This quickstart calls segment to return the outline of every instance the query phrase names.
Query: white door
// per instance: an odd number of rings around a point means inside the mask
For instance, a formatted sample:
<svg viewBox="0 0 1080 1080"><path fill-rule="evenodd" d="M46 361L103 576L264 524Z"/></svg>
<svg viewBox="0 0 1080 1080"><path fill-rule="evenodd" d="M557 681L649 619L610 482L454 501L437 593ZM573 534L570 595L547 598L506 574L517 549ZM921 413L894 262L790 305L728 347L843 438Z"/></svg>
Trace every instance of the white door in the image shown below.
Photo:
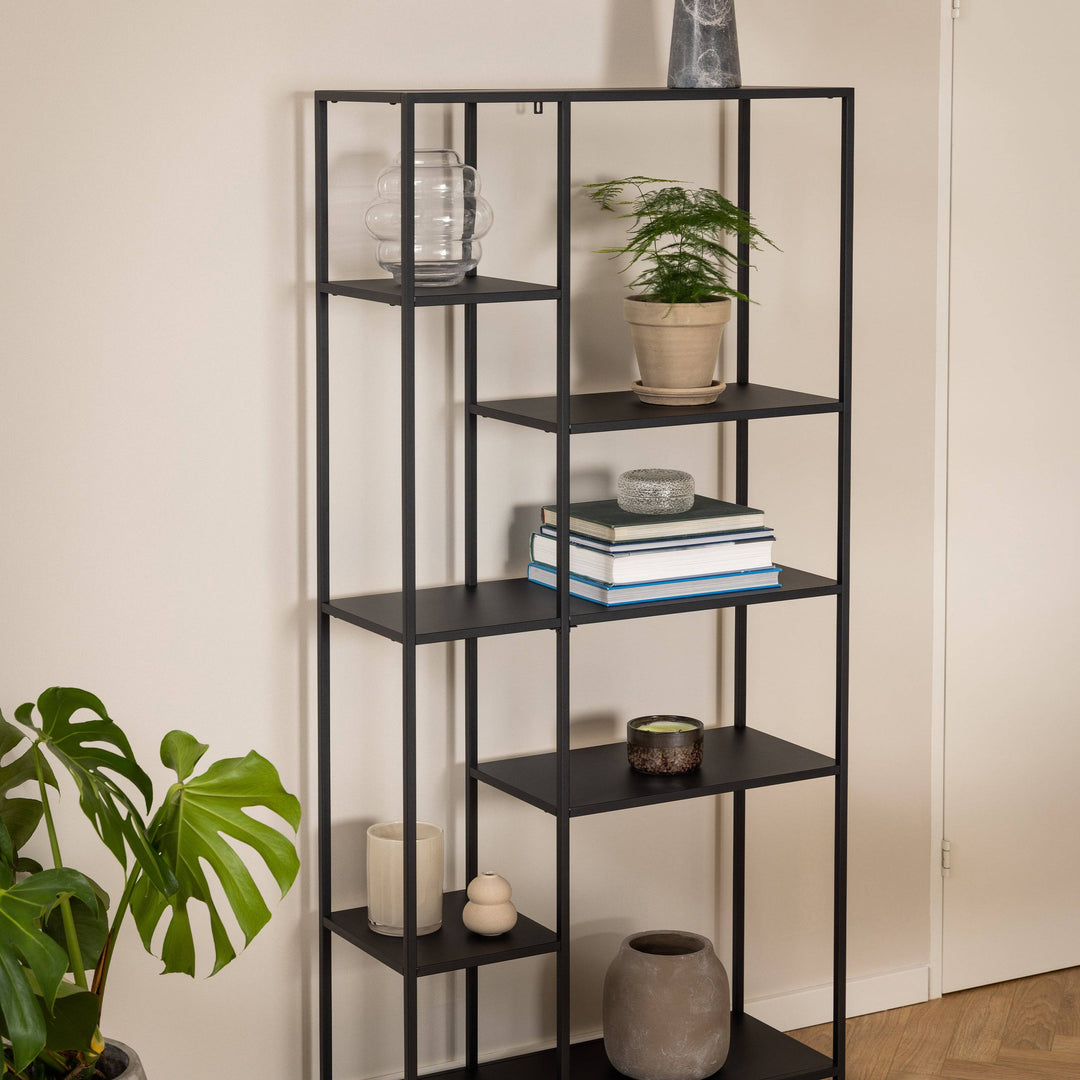
<svg viewBox="0 0 1080 1080"><path fill-rule="evenodd" d="M945 837L952 842L952 870L944 884L943 986L948 991L1080 964L1080 65L1080 5L1074 0L961 0L962 12L955 29L953 205L948 463L945 755Z"/></svg>

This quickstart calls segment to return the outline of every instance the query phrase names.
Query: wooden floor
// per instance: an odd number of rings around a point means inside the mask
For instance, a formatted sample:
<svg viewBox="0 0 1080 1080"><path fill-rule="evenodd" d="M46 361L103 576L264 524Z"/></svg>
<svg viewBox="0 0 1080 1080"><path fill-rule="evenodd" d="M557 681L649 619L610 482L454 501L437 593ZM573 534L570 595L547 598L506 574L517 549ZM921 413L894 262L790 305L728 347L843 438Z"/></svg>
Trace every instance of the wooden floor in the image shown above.
<svg viewBox="0 0 1080 1080"><path fill-rule="evenodd" d="M1052 1080L1080 1080L1080 968L1074 968L947 995L941 999L905 1008L853 1018L847 1022L847 1080ZM831 1024L791 1032L794 1037L827 1054L831 1054Z"/></svg>

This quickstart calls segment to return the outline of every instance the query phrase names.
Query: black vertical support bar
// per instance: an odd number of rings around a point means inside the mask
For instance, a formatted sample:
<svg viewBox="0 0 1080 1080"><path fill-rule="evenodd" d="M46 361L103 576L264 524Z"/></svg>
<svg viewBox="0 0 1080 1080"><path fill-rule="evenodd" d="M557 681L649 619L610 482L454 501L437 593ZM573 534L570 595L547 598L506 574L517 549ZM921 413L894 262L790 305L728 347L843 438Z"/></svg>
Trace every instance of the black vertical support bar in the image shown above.
<svg viewBox="0 0 1080 1080"><path fill-rule="evenodd" d="M743 1012L745 997L745 875L746 853L746 792L738 791L733 796L732 883L732 1006L735 1013ZM747 718L747 607L741 605L735 609L733 719L736 727L745 727ZM740 98L738 110L738 205L742 211L750 211L751 101ZM739 419L736 423L736 503L748 503L749 452L748 441L749 421ZM749 301L740 299L737 303L737 383L744 386L749 380ZM740 263L737 276L738 291L748 297L750 289L749 246L740 241L737 252Z"/></svg>
<svg viewBox="0 0 1080 1080"><path fill-rule="evenodd" d="M403 726L404 916L404 1080L416 1080L418 1074L417 917L417 871L416 848L417 823L416 652L416 549L415 520L416 486L415 436L415 190L415 104L407 95L401 103L401 368L402 566L403 642Z"/></svg>
<svg viewBox="0 0 1080 1080"><path fill-rule="evenodd" d="M470 408L477 403L477 305L464 305L465 444L465 585L477 585L478 508L477 417ZM478 640L470 637L465 643L466 798L466 881L471 882L478 874L478 782L471 773L478 762ZM475 1069L478 1063L478 967L469 967L466 972L466 1068ZM464 131L465 163L475 167L477 163L477 106L474 101L464 105L465 120ZM469 274L475 276L475 267Z"/></svg>
<svg viewBox="0 0 1080 1080"><path fill-rule="evenodd" d="M571 642L569 576L570 435L570 212L571 105L568 99L558 101L557 144L557 280L559 295L557 302L557 490L558 539L557 564L557 755L558 765L557 844L557 1055L559 1080L570 1080L570 681Z"/></svg>
<svg viewBox="0 0 1080 1080"><path fill-rule="evenodd" d="M331 883L331 814L330 655L330 617L324 609L330 598L329 493L329 296L317 287L328 281L328 186L327 101L315 98L315 173L316 317L316 441L317 503L317 588L318 610L317 671L318 785L318 881L320 928L319 947L319 1035L321 1080L332 1080L332 936L324 921L332 912Z"/></svg>
<svg viewBox="0 0 1080 1080"><path fill-rule="evenodd" d="M838 769L835 786L834 837L834 1007L833 1053L838 1080L845 1076L847 874L848 724L850 597L851 415L853 280L854 152L854 91L849 91L842 97L842 146L840 236L839 397L843 407L839 415L838 456L837 577L841 589L837 597L836 655L836 758Z"/></svg>

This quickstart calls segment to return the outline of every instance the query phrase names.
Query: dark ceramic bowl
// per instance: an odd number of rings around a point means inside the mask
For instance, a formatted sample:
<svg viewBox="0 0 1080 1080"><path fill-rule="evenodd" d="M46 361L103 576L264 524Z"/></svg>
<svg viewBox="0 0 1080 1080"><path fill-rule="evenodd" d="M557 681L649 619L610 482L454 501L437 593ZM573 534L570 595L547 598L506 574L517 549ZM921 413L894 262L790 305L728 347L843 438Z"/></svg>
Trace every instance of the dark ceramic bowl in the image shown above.
<svg viewBox="0 0 1080 1080"><path fill-rule="evenodd" d="M693 771L701 765L703 757L703 736L704 726L701 721L684 716L655 715L632 718L627 725L627 747L629 764L636 771L651 775L682 775ZM669 725L676 730L647 730L651 728L662 728Z"/></svg>

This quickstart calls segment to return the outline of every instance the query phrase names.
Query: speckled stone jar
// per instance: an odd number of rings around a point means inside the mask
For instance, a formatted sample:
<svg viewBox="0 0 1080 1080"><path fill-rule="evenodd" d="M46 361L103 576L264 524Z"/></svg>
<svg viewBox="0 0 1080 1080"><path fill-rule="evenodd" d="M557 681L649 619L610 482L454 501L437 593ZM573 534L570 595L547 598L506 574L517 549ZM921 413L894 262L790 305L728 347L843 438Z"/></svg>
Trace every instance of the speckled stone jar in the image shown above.
<svg viewBox="0 0 1080 1080"><path fill-rule="evenodd" d="M632 1080L704 1080L720 1069L727 1058L730 1040L730 988L727 974L707 937L680 931L654 931L627 936L607 973L604 986L603 1019L605 1051L614 1068Z"/></svg>
<svg viewBox="0 0 1080 1080"><path fill-rule="evenodd" d="M618 507L630 513L652 515L685 513L694 506L695 481L692 475L684 471L669 469L637 469L623 472L618 476L616 486Z"/></svg>

